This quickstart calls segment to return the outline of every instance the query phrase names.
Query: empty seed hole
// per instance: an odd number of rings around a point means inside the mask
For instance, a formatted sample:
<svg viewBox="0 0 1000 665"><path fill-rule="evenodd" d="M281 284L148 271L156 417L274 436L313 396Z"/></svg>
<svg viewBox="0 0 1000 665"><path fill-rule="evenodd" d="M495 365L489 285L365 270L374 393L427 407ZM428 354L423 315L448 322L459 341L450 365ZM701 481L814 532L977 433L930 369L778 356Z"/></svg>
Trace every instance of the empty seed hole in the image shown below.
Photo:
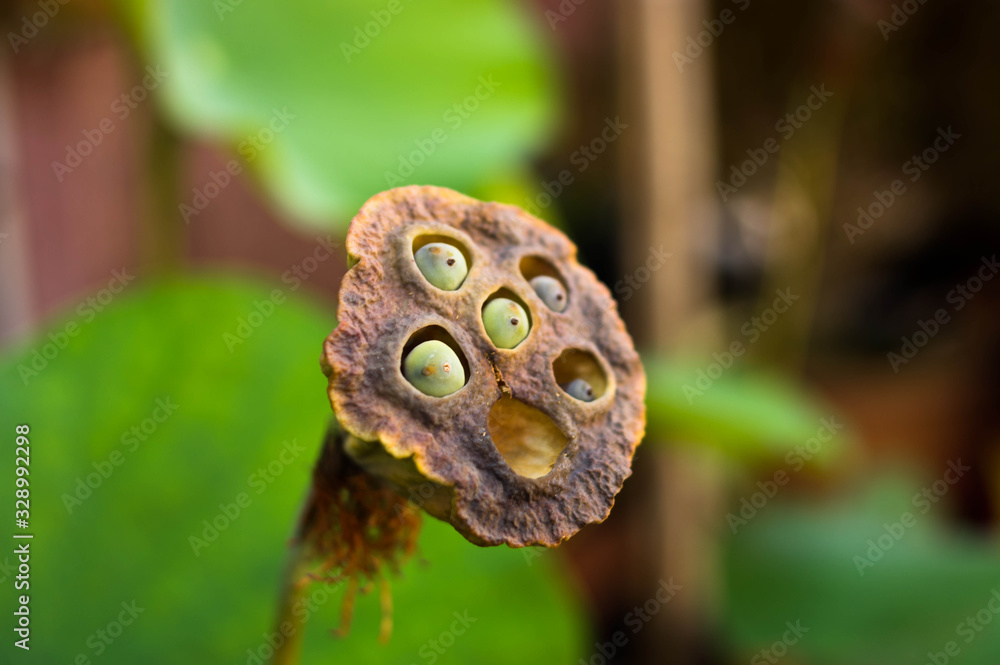
<svg viewBox="0 0 1000 665"><path fill-rule="evenodd" d="M488 427L491 438L497 449L514 472L526 478L539 478L549 473L568 442L567 438L550 417L538 409L513 398L503 397L494 404L489 413Z"/></svg>
<svg viewBox="0 0 1000 665"><path fill-rule="evenodd" d="M577 349L566 349L553 363L553 371L556 382L562 389L576 399L583 401L592 401L604 395L608 388L608 380L601 365L591 352ZM585 390L589 385L590 391Z"/></svg>
<svg viewBox="0 0 1000 665"><path fill-rule="evenodd" d="M406 378L406 359L415 348L425 342L436 341L443 343L452 350L457 357L464 375L463 386L468 383L470 376L470 367L466 357L461 348L448 331L441 326L433 325L419 329L410 336L403 349L400 360L400 371Z"/></svg>

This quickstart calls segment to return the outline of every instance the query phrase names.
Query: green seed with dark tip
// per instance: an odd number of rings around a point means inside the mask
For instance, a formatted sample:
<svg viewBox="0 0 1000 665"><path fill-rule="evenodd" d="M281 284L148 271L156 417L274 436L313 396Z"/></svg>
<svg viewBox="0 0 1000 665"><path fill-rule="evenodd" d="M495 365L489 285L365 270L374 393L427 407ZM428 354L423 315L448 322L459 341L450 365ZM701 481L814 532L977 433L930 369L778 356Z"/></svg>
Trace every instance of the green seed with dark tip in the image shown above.
<svg viewBox="0 0 1000 665"><path fill-rule="evenodd" d="M596 398L592 386L586 380L577 378L562 388L571 396L578 400L586 402L591 402Z"/></svg>
<svg viewBox="0 0 1000 665"><path fill-rule="evenodd" d="M563 312L568 304L568 300L565 288L560 281L552 277L543 275L532 278L529 282L536 293L549 309L558 312Z"/></svg>
<svg viewBox="0 0 1000 665"><path fill-rule="evenodd" d="M430 340L417 345L404 359L404 375L411 384L426 395L437 397L443 397L451 394L462 388L465 383L465 372L458 356L452 348L440 341Z"/></svg>
<svg viewBox="0 0 1000 665"><path fill-rule="evenodd" d="M483 310L483 321L485 330L495 346L504 349L513 349L524 340L528 334L530 328L526 312L518 303L506 298L495 298L486 304Z"/></svg>
<svg viewBox="0 0 1000 665"><path fill-rule="evenodd" d="M458 248L446 243L435 242L425 245L415 252L414 257L419 270L431 284L443 290L456 290L464 281L468 273L468 267L464 256Z"/></svg>

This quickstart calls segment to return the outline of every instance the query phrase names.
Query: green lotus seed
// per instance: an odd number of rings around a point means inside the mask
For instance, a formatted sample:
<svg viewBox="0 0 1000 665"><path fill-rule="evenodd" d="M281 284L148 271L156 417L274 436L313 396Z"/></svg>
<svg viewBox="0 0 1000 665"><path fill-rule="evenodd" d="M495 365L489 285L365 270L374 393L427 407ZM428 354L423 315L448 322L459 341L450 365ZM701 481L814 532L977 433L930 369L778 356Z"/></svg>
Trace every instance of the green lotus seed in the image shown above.
<svg viewBox="0 0 1000 665"><path fill-rule="evenodd" d="M404 375L411 384L425 394L436 397L443 397L451 394L462 388L465 383L465 371L458 356L452 348L440 341L430 340L417 345L404 359Z"/></svg>
<svg viewBox="0 0 1000 665"><path fill-rule="evenodd" d="M558 312L564 311L568 303L566 291L561 282L553 277L543 275L534 277L529 282L537 294L549 309Z"/></svg>
<svg viewBox="0 0 1000 665"><path fill-rule="evenodd" d="M414 256L417 265L420 271L431 284L443 290L456 290L464 281L468 273L465 257L459 249L447 243L434 242L426 245L417 250Z"/></svg>
<svg viewBox="0 0 1000 665"><path fill-rule="evenodd" d="M577 378L562 388L572 397L578 400L586 402L591 402L596 398L592 386L586 380Z"/></svg>
<svg viewBox="0 0 1000 665"><path fill-rule="evenodd" d="M486 332L496 347L506 349L512 349L522 342L528 334L530 328L526 312L518 303L506 298L495 298L486 304L483 310L483 321Z"/></svg>

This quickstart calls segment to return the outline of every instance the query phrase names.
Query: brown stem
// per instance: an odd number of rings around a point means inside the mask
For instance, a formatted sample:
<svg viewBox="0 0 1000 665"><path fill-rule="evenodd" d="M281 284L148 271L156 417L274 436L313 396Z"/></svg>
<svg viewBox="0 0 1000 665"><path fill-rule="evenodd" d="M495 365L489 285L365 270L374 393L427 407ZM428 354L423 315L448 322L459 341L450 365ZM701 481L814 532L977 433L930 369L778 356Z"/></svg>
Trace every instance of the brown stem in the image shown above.
<svg viewBox="0 0 1000 665"><path fill-rule="evenodd" d="M287 637L275 650L272 661L273 665L297 665L300 661L305 624L302 613L294 613L293 609L302 597L302 593L308 582L305 576L308 560L304 552L304 544L298 541L290 548L279 598L279 611L277 617L276 632Z"/></svg>
<svg viewBox="0 0 1000 665"><path fill-rule="evenodd" d="M302 613L293 611L311 581L308 576L311 559L307 539L316 517L319 499L315 479L300 513L290 545L281 584L275 631L287 637L275 650L271 665L297 665L301 660L302 643L304 638L305 624ZM333 420L327 431L314 472L314 477L334 471L340 465L339 428Z"/></svg>
<svg viewBox="0 0 1000 665"><path fill-rule="evenodd" d="M378 584L383 612L379 638L388 641L392 626L392 605L386 570L396 570L414 552L420 519L405 498L357 465L345 451L345 444L351 437L332 420L314 469L310 492L303 507L292 539L279 597L276 631L287 638L275 651L271 665L293 665L299 662L304 631L303 621L293 611L302 596L304 588L313 582L342 584L345 588L340 625L332 634L345 637L350 629L356 594L366 592L368 585L360 585L362 577Z"/></svg>

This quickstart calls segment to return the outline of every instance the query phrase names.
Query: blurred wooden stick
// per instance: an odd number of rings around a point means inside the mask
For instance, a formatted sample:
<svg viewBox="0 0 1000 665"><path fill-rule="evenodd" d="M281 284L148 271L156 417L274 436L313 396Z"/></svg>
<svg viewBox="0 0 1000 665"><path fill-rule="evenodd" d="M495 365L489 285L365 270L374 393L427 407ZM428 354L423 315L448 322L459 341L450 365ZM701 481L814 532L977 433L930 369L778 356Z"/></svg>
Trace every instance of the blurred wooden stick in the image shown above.
<svg viewBox="0 0 1000 665"><path fill-rule="evenodd" d="M622 218L631 221L625 231L623 266L626 271L645 265L651 250L661 248L672 257L622 306L641 348L663 354L677 351L683 339L696 337L710 349L720 342L710 295L711 276L704 249L710 247L716 231L714 111L712 45L706 47L689 63L675 57L675 53L685 54L688 36L704 31L710 5L702 0L629 0L620 4L622 113L633 121L634 131L626 137L622 188L625 205ZM669 653L671 664L705 662L716 604L719 502L722 494L721 471L712 456L692 448L666 450L646 459L657 465L657 492L649 507L649 523L656 525L648 545L654 574L683 586L675 598L653 620L655 628L644 633L641 646L650 663Z"/></svg>

